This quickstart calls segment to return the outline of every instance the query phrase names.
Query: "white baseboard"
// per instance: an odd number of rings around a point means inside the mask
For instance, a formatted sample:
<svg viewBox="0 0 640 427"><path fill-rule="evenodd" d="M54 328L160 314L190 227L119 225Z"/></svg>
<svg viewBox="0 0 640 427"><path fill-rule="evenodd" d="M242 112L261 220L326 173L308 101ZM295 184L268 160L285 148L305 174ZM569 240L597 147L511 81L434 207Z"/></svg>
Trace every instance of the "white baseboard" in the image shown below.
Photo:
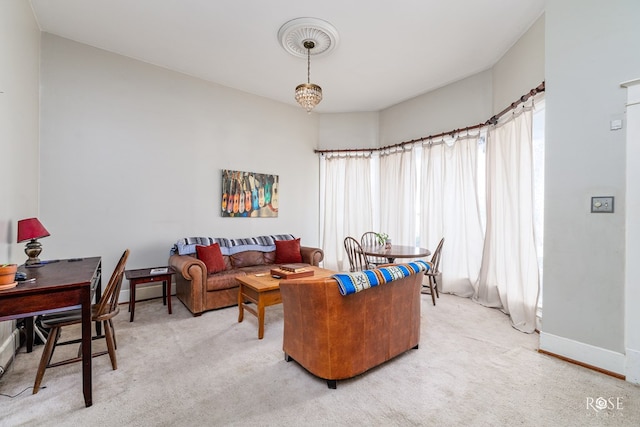
<svg viewBox="0 0 640 427"><path fill-rule="evenodd" d="M634 350L627 348L626 351L626 363L625 370L626 380L634 384L640 384L640 351Z"/></svg>
<svg viewBox="0 0 640 427"><path fill-rule="evenodd" d="M540 350L560 356L588 365L621 375L625 375L625 356L624 354L601 348L544 332L540 332L539 346Z"/></svg>
<svg viewBox="0 0 640 427"><path fill-rule="evenodd" d="M9 365L13 360L15 353L19 346L19 333L18 329L13 329L12 333L0 344L0 377L3 375Z"/></svg>

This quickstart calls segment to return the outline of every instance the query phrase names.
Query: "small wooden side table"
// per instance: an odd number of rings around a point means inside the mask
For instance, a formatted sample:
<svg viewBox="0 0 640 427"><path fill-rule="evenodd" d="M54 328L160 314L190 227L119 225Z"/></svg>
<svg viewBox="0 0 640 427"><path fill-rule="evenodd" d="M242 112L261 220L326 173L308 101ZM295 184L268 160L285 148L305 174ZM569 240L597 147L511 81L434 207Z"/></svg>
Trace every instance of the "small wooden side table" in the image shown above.
<svg viewBox="0 0 640 427"><path fill-rule="evenodd" d="M130 298L129 302L130 322L133 322L135 310L135 294L136 286L143 283L162 282L163 284L163 305L168 305L168 313L172 315L171 300L171 289L172 275L176 273L171 267L165 266L163 267L145 268L125 271L125 277L129 280L130 286ZM159 269L166 269L166 272L154 273L153 270L157 270Z"/></svg>

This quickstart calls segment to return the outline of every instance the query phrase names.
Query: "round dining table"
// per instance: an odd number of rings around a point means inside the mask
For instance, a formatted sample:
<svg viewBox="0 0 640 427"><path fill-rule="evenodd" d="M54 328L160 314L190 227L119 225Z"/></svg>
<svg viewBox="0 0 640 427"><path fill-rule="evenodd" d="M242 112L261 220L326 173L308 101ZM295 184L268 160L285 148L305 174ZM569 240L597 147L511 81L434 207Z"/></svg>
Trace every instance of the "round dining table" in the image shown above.
<svg viewBox="0 0 640 427"><path fill-rule="evenodd" d="M429 249L416 246L397 245L393 244L389 247L383 245L371 246L363 246L362 249L364 254L370 256L387 258L389 263L394 263L396 258L422 258L431 255L431 251Z"/></svg>

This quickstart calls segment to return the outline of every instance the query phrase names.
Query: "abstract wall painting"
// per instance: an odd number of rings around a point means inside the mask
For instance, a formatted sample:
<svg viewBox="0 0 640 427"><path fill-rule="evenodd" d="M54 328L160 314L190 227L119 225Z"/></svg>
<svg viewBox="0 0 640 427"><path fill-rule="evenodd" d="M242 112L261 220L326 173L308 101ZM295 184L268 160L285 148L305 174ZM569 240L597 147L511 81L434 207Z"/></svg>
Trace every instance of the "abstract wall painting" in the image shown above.
<svg viewBox="0 0 640 427"><path fill-rule="evenodd" d="M222 170L221 216L226 217L278 217L279 196L278 193L279 179L278 175L228 170Z"/></svg>

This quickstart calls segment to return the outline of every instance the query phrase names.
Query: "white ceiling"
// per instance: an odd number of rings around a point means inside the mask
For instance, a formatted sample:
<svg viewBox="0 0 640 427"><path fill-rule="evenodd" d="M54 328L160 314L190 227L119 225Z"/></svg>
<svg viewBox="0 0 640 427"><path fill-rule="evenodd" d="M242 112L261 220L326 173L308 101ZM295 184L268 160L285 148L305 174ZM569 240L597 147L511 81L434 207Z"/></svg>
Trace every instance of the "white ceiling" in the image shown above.
<svg viewBox="0 0 640 427"><path fill-rule="evenodd" d="M306 59L294 57L282 48L277 37L278 29L286 22L297 17L314 17L328 21L336 27L339 37L336 48L329 54L311 58L311 81L323 87L324 99L315 111L324 113L377 111L487 69L494 65L544 11L545 0L322 0L313 2L300 0L30 0L41 30L80 42L274 100L296 105L293 95L295 86L306 81Z"/></svg>

